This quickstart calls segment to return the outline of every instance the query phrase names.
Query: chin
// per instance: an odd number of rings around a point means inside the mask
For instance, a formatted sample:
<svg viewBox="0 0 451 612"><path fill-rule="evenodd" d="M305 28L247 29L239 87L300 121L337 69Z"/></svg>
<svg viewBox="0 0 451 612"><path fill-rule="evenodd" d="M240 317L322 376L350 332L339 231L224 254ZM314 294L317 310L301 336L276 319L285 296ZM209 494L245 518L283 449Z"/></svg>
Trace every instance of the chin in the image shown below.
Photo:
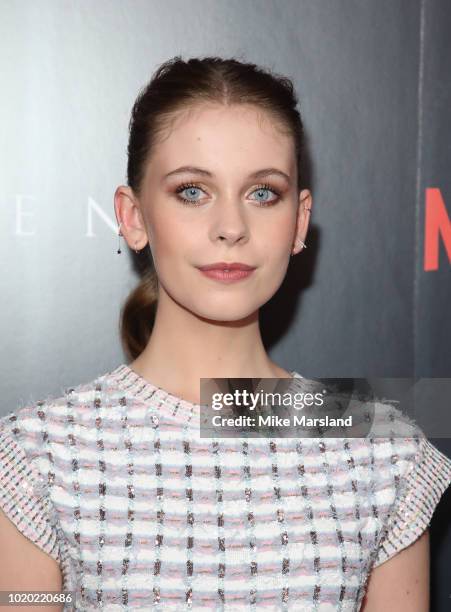
<svg viewBox="0 0 451 612"><path fill-rule="evenodd" d="M226 322L239 321L251 316L254 313L265 303L263 302L255 302L255 298L251 300L243 300L243 304L237 304L237 301L232 298L231 300L225 299L214 301L217 303L209 305L204 302L196 307L191 308L192 312L198 316L210 320L220 322Z"/></svg>

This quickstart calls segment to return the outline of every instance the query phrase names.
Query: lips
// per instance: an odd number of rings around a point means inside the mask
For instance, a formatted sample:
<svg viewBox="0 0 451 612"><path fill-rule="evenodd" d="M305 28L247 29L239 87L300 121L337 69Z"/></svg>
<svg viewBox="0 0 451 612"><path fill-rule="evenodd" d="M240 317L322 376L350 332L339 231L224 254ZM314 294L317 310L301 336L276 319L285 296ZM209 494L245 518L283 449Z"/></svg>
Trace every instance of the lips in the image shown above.
<svg viewBox="0 0 451 612"><path fill-rule="evenodd" d="M233 270L250 271L256 268L240 262L229 262L231 263L223 262L215 262L217 263L210 264L203 266L199 266L199 269L203 271L214 270Z"/></svg>

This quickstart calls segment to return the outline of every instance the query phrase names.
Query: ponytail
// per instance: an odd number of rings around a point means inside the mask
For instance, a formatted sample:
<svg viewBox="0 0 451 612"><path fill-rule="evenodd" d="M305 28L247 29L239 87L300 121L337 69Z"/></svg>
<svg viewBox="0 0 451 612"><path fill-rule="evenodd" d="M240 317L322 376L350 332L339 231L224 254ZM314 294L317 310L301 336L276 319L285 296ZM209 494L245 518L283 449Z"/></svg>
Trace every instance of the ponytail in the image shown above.
<svg viewBox="0 0 451 612"><path fill-rule="evenodd" d="M151 334L155 319L156 311L158 300L158 279L153 265L147 269L142 276L138 284L128 296L122 307L120 317L120 335L123 349L130 359L133 360L143 351L146 346Z"/></svg>

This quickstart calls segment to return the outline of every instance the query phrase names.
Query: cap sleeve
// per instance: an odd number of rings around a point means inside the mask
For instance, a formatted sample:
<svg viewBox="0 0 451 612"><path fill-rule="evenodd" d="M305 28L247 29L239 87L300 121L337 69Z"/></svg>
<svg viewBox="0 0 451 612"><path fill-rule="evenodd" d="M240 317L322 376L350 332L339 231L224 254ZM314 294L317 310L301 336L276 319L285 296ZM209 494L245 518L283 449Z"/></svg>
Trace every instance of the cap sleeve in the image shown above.
<svg viewBox="0 0 451 612"><path fill-rule="evenodd" d="M57 532L50 501L47 496L46 481L35 465L27 456L21 445L14 438L14 436L2 422L0 426L0 507L21 533L29 539L58 562L60 562L60 556Z"/></svg>
<svg viewBox="0 0 451 612"><path fill-rule="evenodd" d="M402 481L398 498L395 502L394 510L390 517L386 531L380 541L373 567L378 566L415 541L426 529L429 525L436 507L442 495L451 482L451 460L437 449L423 434L419 439L418 451L409 464L409 468Z"/></svg>

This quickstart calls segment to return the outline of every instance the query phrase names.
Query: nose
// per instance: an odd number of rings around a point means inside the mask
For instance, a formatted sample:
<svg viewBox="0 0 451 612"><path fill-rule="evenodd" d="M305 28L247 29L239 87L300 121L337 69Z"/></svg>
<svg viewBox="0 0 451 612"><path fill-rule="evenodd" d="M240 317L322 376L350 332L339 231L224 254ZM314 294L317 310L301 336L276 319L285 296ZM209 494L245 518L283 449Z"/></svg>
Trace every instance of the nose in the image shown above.
<svg viewBox="0 0 451 612"><path fill-rule="evenodd" d="M238 242L243 243L247 242L249 238L249 233L248 220L240 202L234 199L223 198L221 201L217 201L215 209L215 217L212 226L212 239L223 241L233 244Z"/></svg>

